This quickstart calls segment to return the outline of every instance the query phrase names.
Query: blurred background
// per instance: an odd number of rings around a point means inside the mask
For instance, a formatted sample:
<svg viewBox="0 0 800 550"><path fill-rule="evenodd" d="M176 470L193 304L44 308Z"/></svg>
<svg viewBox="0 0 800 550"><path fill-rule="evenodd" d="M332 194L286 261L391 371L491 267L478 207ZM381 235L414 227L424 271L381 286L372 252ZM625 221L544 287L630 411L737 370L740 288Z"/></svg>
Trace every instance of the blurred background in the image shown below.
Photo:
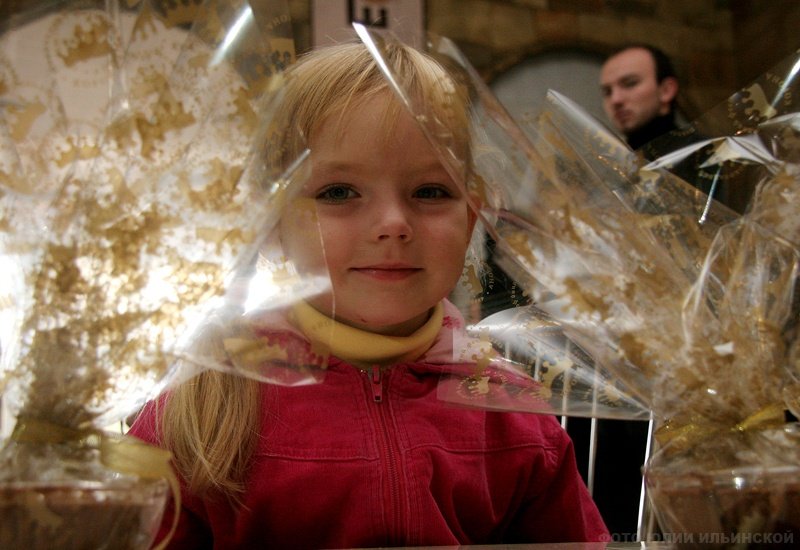
<svg viewBox="0 0 800 550"><path fill-rule="evenodd" d="M796 0L288 0L299 53L319 44L341 39L335 28L346 23L345 17L375 23L412 34L422 29L448 37L457 44L510 111L518 117L535 109L549 87L562 92L608 124L601 106L598 78L602 59L616 47L626 42L647 42L664 50L672 59L681 82L678 109L686 120L693 120L746 85L800 47L800 3Z"/></svg>
<svg viewBox="0 0 800 550"><path fill-rule="evenodd" d="M346 39L350 20L386 27L408 39L428 31L452 39L514 116L534 112L549 88L559 91L608 124L601 106L598 78L602 60L618 46L632 42L645 42L660 48L672 59L681 84L677 105L679 116L688 122L696 119L800 48L800 1L796 0L248 0L252 6L271 6L274 12L289 11L298 55L318 45ZM191 21L191 14L205 0L151 0L158 10L177 21ZM32 4L48 4L57 0L0 0L0 28L14 11L30 10ZM118 0L122 6L135 8L141 0Z"/></svg>

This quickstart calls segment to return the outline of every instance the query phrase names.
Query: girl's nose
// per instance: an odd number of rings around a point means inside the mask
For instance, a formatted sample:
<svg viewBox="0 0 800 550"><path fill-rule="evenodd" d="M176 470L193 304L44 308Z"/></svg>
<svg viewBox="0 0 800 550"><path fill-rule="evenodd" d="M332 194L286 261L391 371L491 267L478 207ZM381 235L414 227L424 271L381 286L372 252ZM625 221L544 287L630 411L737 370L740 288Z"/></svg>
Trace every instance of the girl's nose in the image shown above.
<svg viewBox="0 0 800 550"><path fill-rule="evenodd" d="M375 213L376 224L375 229L375 234L378 240L386 240L397 239L404 242L410 240L413 236L413 231L411 221L411 213L404 203L398 200L387 200L376 206Z"/></svg>

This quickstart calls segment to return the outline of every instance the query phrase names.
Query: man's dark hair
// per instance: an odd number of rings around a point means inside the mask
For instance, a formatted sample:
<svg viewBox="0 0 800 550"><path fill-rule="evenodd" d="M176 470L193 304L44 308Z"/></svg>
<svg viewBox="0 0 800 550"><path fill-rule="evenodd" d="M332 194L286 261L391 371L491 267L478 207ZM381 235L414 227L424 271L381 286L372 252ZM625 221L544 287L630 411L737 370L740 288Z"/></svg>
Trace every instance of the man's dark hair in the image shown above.
<svg viewBox="0 0 800 550"><path fill-rule="evenodd" d="M615 49L608 55L606 59L618 54L628 49L639 48L647 50L653 57L655 64L657 82L661 83L666 78L670 77L677 78L673 65L669 57L660 49L652 45L645 43L629 43Z"/></svg>

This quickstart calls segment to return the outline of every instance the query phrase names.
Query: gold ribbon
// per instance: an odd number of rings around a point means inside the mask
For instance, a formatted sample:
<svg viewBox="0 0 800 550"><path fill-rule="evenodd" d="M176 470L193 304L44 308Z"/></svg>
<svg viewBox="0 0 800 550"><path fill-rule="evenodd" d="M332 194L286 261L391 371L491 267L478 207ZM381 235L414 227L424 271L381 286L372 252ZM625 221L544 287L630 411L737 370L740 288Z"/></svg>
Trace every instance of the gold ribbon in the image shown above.
<svg viewBox="0 0 800 550"><path fill-rule="evenodd" d="M775 427L785 424L784 405L776 403L766 406L750 415L742 421L727 429L711 423L704 417L696 416L687 421L675 420L669 420L654 433L658 442L662 447L669 444L671 452L686 450L704 439L714 436L726 431L733 433L743 433Z"/></svg>
<svg viewBox="0 0 800 550"><path fill-rule="evenodd" d="M170 463L172 456L169 451L148 444L132 437L107 433L94 429L79 430L36 419L19 418L11 435L12 440L25 443L58 444L70 444L99 449L101 462L111 470L124 474L134 475L140 478L153 480L165 479L168 483L176 505L170 530L155 550L163 550L172 538L177 527L181 506L181 496L179 483Z"/></svg>

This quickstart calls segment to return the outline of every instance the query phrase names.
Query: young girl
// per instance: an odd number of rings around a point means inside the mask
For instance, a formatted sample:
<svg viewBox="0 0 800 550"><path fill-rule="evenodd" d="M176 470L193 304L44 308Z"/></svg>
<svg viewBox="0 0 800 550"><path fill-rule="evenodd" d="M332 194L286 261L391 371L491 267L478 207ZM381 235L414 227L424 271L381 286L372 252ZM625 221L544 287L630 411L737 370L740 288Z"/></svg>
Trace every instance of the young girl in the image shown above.
<svg viewBox="0 0 800 550"><path fill-rule="evenodd" d="M287 357L329 355L322 383L294 386L267 384L215 371L203 372L144 409L130 433L171 450L184 487L179 522L171 548L329 548L608 540L607 531L577 471L571 442L555 419L546 415L495 412L444 405L436 396L440 377L472 368L454 359L453 334L464 326L460 312L447 299L461 276L476 217L468 205L468 186L452 177L414 119L396 98L365 45L345 44L310 53L289 71L284 103L278 112L286 131L270 153L288 163L307 144L310 150L310 175L292 206L283 215L279 230L282 248L299 273L328 273L331 288L290 307L281 320L258 319L263 347L284 346ZM423 53L395 44L384 53L391 70L461 143L463 157L468 159L466 107L444 69ZM169 510L163 526L173 521Z"/></svg>

